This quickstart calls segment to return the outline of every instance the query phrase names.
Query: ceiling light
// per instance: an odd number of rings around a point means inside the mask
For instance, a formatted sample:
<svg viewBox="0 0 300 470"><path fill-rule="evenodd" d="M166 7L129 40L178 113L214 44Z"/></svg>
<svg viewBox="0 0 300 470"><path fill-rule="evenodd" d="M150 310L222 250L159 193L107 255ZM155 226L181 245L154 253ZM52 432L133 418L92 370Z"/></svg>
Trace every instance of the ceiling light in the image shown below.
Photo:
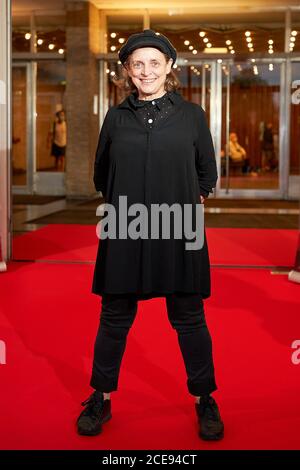
<svg viewBox="0 0 300 470"><path fill-rule="evenodd" d="M185 40L184 43L185 45L189 45L190 43L190 41L189 40Z"/></svg>
<svg viewBox="0 0 300 470"><path fill-rule="evenodd" d="M292 37L293 36L296 36L297 34L297 30L296 32L295 30L291 32Z"/></svg>
<svg viewBox="0 0 300 470"><path fill-rule="evenodd" d="M115 38L117 34L114 32L113 32L110 34L111 38Z"/></svg>
<svg viewBox="0 0 300 470"><path fill-rule="evenodd" d="M291 42L295 42L296 40L296 38L295 37L291 37L290 40Z"/></svg>
<svg viewBox="0 0 300 470"><path fill-rule="evenodd" d="M226 43L226 45L231 45L231 40L227 40Z"/></svg>
<svg viewBox="0 0 300 470"><path fill-rule="evenodd" d="M51 50L53 50L55 46L55 45L51 43L51 44L48 45L48 48Z"/></svg>
<svg viewBox="0 0 300 470"><path fill-rule="evenodd" d="M25 39L28 40L31 38L31 33L26 33L25 35Z"/></svg>
<svg viewBox="0 0 300 470"><path fill-rule="evenodd" d="M251 32L250 31L246 31L245 34L246 37L251 36Z"/></svg>
<svg viewBox="0 0 300 470"><path fill-rule="evenodd" d="M59 54L63 54L64 53L64 49L60 48L58 51Z"/></svg>
<svg viewBox="0 0 300 470"><path fill-rule="evenodd" d="M268 44L272 45L274 42L271 38L269 41L268 39Z"/></svg>
<svg viewBox="0 0 300 470"><path fill-rule="evenodd" d="M43 43L43 39L38 39L37 42L38 45L42 45Z"/></svg>
<svg viewBox="0 0 300 470"><path fill-rule="evenodd" d="M269 49L268 52L269 54L273 54L274 51L271 49Z"/></svg>
<svg viewBox="0 0 300 470"><path fill-rule="evenodd" d="M192 52L193 54L197 54L197 50L195 48Z"/></svg>
<svg viewBox="0 0 300 470"><path fill-rule="evenodd" d="M251 42L252 40L252 38L251 37L247 37L246 40L247 42Z"/></svg>
<svg viewBox="0 0 300 470"><path fill-rule="evenodd" d="M199 36L202 37L204 37L206 33L202 31L200 33L199 31Z"/></svg>
<svg viewBox="0 0 300 470"><path fill-rule="evenodd" d="M230 52L232 54L236 53L235 52L233 48Z"/></svg>
<svg viewBox="0 0 300 470"><path fill-rule="evenodd" d="M118 40L120 44L121 42L121 44L125 42L125 39L124 38L119 38Z"/></svg>
<svg viewBox="0 0 300 470"><path fill-rule="evenodd" d="M253 46L253 44L251 43L249 43L247 44L248 48L252 48Z"/></svg>
<svg viewBox="0 0 300 470"><path fill-rule="evenodd" d="M211 48L212 46L212 44L211 43L208 43L207 42L206 47Z"/></svg>
<svg viewBox="0 0 300 470"><path fill-rule="evenodd" d="M249 50L250 52L254 52L254 48L250 48Z"/></svg>
<svg viewBox="0 0 300 470"><path fill-rule="evenodd" d="M206 43L210 40L208 38L204 38L203 41L205 43Z"/></svg>
<svg viewBox="0 0 300 470"><path fill-rule="evenodd" d="M116 45L115 47L114 45L110 47L111 51L115 51L116 49Z"/></svg>
<svg viewBox="0 0 300 470"><path fill-rule="evenodd" d="M189 50L193 50L194 49L192 45L190 45L189 48Z"/></svg>

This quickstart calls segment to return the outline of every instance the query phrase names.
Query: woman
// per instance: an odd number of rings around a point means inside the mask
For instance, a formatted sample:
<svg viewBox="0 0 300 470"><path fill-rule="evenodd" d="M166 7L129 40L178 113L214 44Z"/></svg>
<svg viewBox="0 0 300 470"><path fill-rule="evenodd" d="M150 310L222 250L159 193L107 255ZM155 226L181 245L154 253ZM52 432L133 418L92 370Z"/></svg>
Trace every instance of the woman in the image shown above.
<svg viewBox="0 0 300 470"><path fill-rule="evenodd" d="M134 204L139 204L151 211L155 204L178 205L182 208L189 204L192 209L189 220L195 228L196 208L204 208L200 205L215 186L217 178L215 156L211 137L202 108L196 104L185 101L177 90L178 84L172 70L177 57L176 50L166 37L151 30L131 35L119 52L119 58L123 65L127 83L132 91L122 103L109 109L100 133L95 162L94 180L96 191L101 191L107 203L114 207L117 222L120 216L125 218L125 209L120 203L120 196L126 197L127 207L135 208ZM101 432L103 423L111 418L110 392L117 390L120 366L126 343L127 335L136 315L138 300L165 296L168 315L172 327L177 331L179 344L186 367L188 391L195 397L195 406L199 424L199 435L204 439L216 440L223 438L223 425L216 402L210 394L217 389L214 374L211 339L206 323L203 307L203 299L210 296L210 269L205 230L200 249L186 249L186 237L157 237L141 236L101 237L94 274L92 292L102 296L102 307L99 328L95 344L93 368L90 384L96 391L81 405L85 406L77 421L78 433L86 435L94 435ZM143 230L151 224L151 216L147 210L140 219ZM182 228L182 222L172 220L168 228ZM127 219L133 222L131 211Z"/></svg>

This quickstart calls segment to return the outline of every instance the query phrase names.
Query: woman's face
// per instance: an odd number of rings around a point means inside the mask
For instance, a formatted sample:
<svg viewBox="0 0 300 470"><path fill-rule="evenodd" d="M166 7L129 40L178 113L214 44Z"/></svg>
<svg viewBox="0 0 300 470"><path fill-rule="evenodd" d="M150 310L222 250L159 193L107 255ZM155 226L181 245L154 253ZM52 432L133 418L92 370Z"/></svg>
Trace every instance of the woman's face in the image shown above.
<svg viewBox="0 0 300 470"><path fill-rule="evenodd" d="M172 63L172 58L167 62L163 53L158 49L150 47L143 47L133 51L129 58L129 63L127 69L128 73L137 89L140 97L147 97L153 98L158 97L163 94L166 77L169 72L170 74Z"/></svg>

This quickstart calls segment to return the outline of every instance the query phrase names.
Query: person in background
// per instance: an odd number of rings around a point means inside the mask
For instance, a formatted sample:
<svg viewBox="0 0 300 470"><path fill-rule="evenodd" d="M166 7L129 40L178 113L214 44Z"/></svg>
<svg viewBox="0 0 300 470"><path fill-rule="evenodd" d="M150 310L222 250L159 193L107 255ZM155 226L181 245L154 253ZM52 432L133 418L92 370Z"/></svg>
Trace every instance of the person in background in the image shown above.
<svg viewBox="0 0 300 470"><path fill-rule="evenodd" d="M232 161L235 162L243 162L242 171L244 173L248 173L250 169L249 166L249 159L247 156L246 150L239 144L237 135L235 132L231 132L229 136L229 155Z"/></svg>
<svg viewBox="0 0 300 470"><path fill-rule="evenodd" d="M264 171L270 171L276 168L275 156L274 145L273 126L271 122L268 122L264 129L262 147L263 155L263 159L262 166Z"/></svg>
<svg viewBox="0 0 300 470"><path fill-rule="evenodd" d="M48 136L48 144L51 138L51 154L55 159L55 169L58 171L64 171L65 167L65 157L67 138L67 129L64 109L56 112L55 117L56 117L53 123L53 127Z"/></svg>

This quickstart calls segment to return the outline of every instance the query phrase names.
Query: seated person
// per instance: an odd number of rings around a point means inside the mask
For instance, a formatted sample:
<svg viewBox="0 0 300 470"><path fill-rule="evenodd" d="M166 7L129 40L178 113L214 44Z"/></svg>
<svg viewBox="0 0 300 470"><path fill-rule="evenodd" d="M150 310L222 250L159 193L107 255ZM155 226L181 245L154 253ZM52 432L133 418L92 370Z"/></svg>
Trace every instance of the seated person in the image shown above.
<svg viewBox="0 0 300 470"><path fill-rule="evenodd" d="M246 150L241 146L238 142L237 134L235 132L231 132L229 136L229 155L232 162L239 162L243 163L242 168L242 172L246 174L249 170L249 158L247 158Z"/></svg>

